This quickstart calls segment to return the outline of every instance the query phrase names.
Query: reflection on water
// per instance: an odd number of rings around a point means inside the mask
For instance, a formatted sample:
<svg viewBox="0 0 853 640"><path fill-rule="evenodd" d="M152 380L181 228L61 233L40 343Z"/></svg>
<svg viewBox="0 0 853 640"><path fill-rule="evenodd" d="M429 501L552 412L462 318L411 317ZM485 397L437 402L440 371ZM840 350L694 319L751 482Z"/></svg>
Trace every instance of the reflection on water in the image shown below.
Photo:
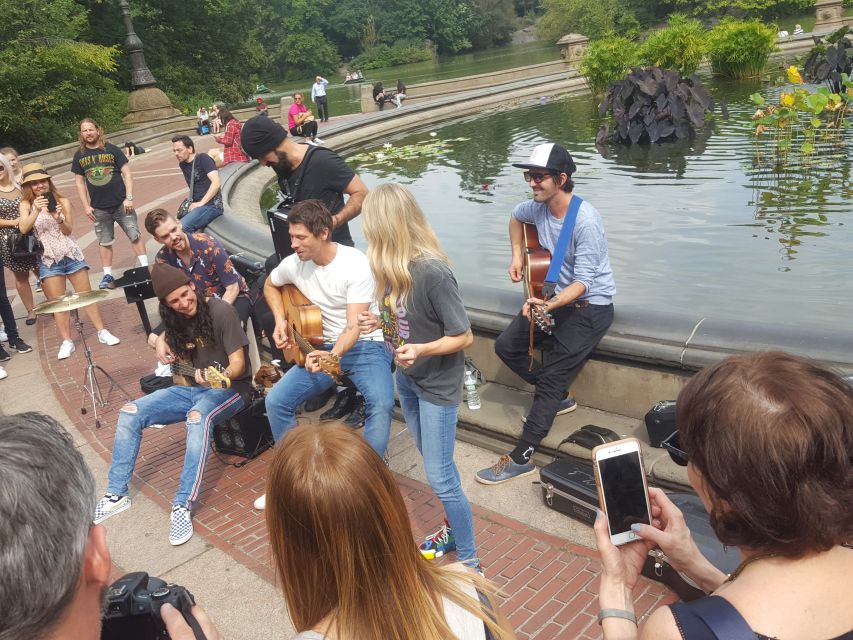
<svg viewBox="0 0 853 640"><path fill-rule="evenodd" d="M587 97L563 99L518 109L509 109L410 134L376 141L373 151L386 142L397 146L429 142L431 130L441 139L471 138L454 144L441 156L400 161L396 166L355 166L369 187L388 180L408 184L423 207L452 259L458 279L464 284L481 284L521 292L505 275L510 257L506 221L514 204L529 197L529 189L511 162L524 162L533 146L546 141L559 141L571 151L578 167L576 192L597 207L604 217L618 290L616 303L644 306L652 310L803 326L845 328L853 310L853 285L847 275L853 273L853 236L847 223L851 216L851 133L846 132L846 146L835 150L822 167L780 174L753 165L749 94L759 89L768 96L773 92L749 83L730 85L708 81L716 99L728 96L730 119L717 118L713 133L679 148L668 146L596 149L593 140L600 124L593 99ZM353 225L358 246L365 247L357 219Z"/></svg>

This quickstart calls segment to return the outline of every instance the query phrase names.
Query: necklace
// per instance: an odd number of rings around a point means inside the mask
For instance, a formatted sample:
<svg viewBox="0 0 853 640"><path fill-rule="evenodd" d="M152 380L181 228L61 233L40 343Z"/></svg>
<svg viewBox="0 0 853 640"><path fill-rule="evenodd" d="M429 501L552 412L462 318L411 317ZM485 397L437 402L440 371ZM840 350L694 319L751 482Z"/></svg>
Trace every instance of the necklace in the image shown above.
<svg viewBox="0 0 853 640"><path fill-rule="evenodd" d="M13 184L10 188L0 187L0 192L7 193L11 193L17 190L17 187Z"/></svg>
<svg viewBox="0 0 853 640"><path fill-rule="evenodd" d="M734 581L742 572L747 566L757 561L774 557L776 557L780 554L773 552L768 552L754 555L741 562L725 581L726 583Z"/></svg>

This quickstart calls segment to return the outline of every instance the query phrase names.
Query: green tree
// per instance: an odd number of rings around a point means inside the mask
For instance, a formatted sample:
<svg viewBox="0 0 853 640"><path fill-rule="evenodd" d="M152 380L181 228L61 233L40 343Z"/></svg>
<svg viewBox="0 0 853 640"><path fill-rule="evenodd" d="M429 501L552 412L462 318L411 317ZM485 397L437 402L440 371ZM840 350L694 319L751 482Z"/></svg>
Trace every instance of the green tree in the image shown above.
<svg viewBox="0 0 853 640"><path fill-rule="evenodd" d="M540 35L547 39L556 40L568 33L580 33L594 40L612 34L626 35L633 37L637 36L639 24L631 11L619 0L543 0L542 5L544 14L539 26Z"/></svg>
<svg viewBox="0 0 853 640"><path fill-rule="evenodd" d="M683 10L696 15L713 16L725 16L750 17L766 19L771 19L783 15L789 15L808 10L814 8L814 0L672 0L674 7L679 10Z"/></svg>

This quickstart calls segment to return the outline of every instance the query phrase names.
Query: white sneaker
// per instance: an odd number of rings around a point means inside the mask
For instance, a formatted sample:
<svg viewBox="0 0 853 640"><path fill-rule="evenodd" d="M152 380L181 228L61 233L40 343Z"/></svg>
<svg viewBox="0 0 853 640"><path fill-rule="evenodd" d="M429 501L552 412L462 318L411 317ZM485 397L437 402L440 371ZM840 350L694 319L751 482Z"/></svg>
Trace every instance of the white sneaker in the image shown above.
<svg viewBox="0 0 853 640"><path fill-rule="evenodd" d="M93 521L94 524L99 524L110 517L130 508L131 504L129 497L106 493L99 501L96 507L95 515Z"/></svg>
<svg viewBox="0 0 853 640"><path fill-rule="evenodd" d="M71 340L64 340L61 345L56 359L60 360L67 359L76 349L74 342Z"/></svg>
<svg viewBox="0 0 853 640"><path fill-rule="evenodd" d="M0 326L0 342L6 342L8 341L8 337L6 332L5 331L5 327Z"/></svg>
<svg viewBox="0 0 853 640"><path fill-rule="evenodd" d="M120 340L109 332L107 329L103 329L98 332L98 339L100 343L105 344L109 346L113 346L119 344Z"/></svg>
<svg viewBox="0 0 853 640"><path fill-rule="evenodd" d="M8 374L3 367L0 367L0 380L4 379L9 376L8 375Z"/></svg>
<svg viewBox="0 0 853 640"><path fill-rule="evenodd" d="M266 495L264 494L256 499L253 504L255 510L264 510L266 503Z"/></svg>
<svg viewBox="0 0 853 640"><path fill-rule="evenodd" d="M317 138L315 138L314 141L315 142L319 145L321 145L325 143L323 139Z"/></svg>
<svg viewBox="0 0 853 640"><path fill-rule="evenodd" d="M170 517L170 528L169 537L170 543L174 546L178 546L187 542L193 535L193 525L190 511L185 507L181 505L174 505Z"/></svg>

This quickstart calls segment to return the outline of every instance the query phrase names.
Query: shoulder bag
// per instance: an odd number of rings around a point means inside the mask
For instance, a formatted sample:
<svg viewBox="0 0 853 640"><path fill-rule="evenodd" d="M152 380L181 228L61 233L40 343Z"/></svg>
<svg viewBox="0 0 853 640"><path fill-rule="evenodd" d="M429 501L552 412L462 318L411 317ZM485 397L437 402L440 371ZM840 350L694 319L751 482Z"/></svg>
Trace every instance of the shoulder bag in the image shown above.
<svg viewBox="0 0 853 640"><path fill-rule="evenodd" d="M36 237L32 231L25 234L20 232L17 226L9 233L3 235L3 240L6 249L9 255L17 259L25 259L33 257L40 257L44 251L44 247L40 240Z"/></svg>
<svg viewBox="0 0 853 640"><path fill-rule="evenodd" d="M195 164L198 154L196 153L191 166L191 177L189 185L189 197L184 200L180 205L177 212L177 217L179 220L189 213L190 207L193 203L193 196L195 176Z"/></svg>

